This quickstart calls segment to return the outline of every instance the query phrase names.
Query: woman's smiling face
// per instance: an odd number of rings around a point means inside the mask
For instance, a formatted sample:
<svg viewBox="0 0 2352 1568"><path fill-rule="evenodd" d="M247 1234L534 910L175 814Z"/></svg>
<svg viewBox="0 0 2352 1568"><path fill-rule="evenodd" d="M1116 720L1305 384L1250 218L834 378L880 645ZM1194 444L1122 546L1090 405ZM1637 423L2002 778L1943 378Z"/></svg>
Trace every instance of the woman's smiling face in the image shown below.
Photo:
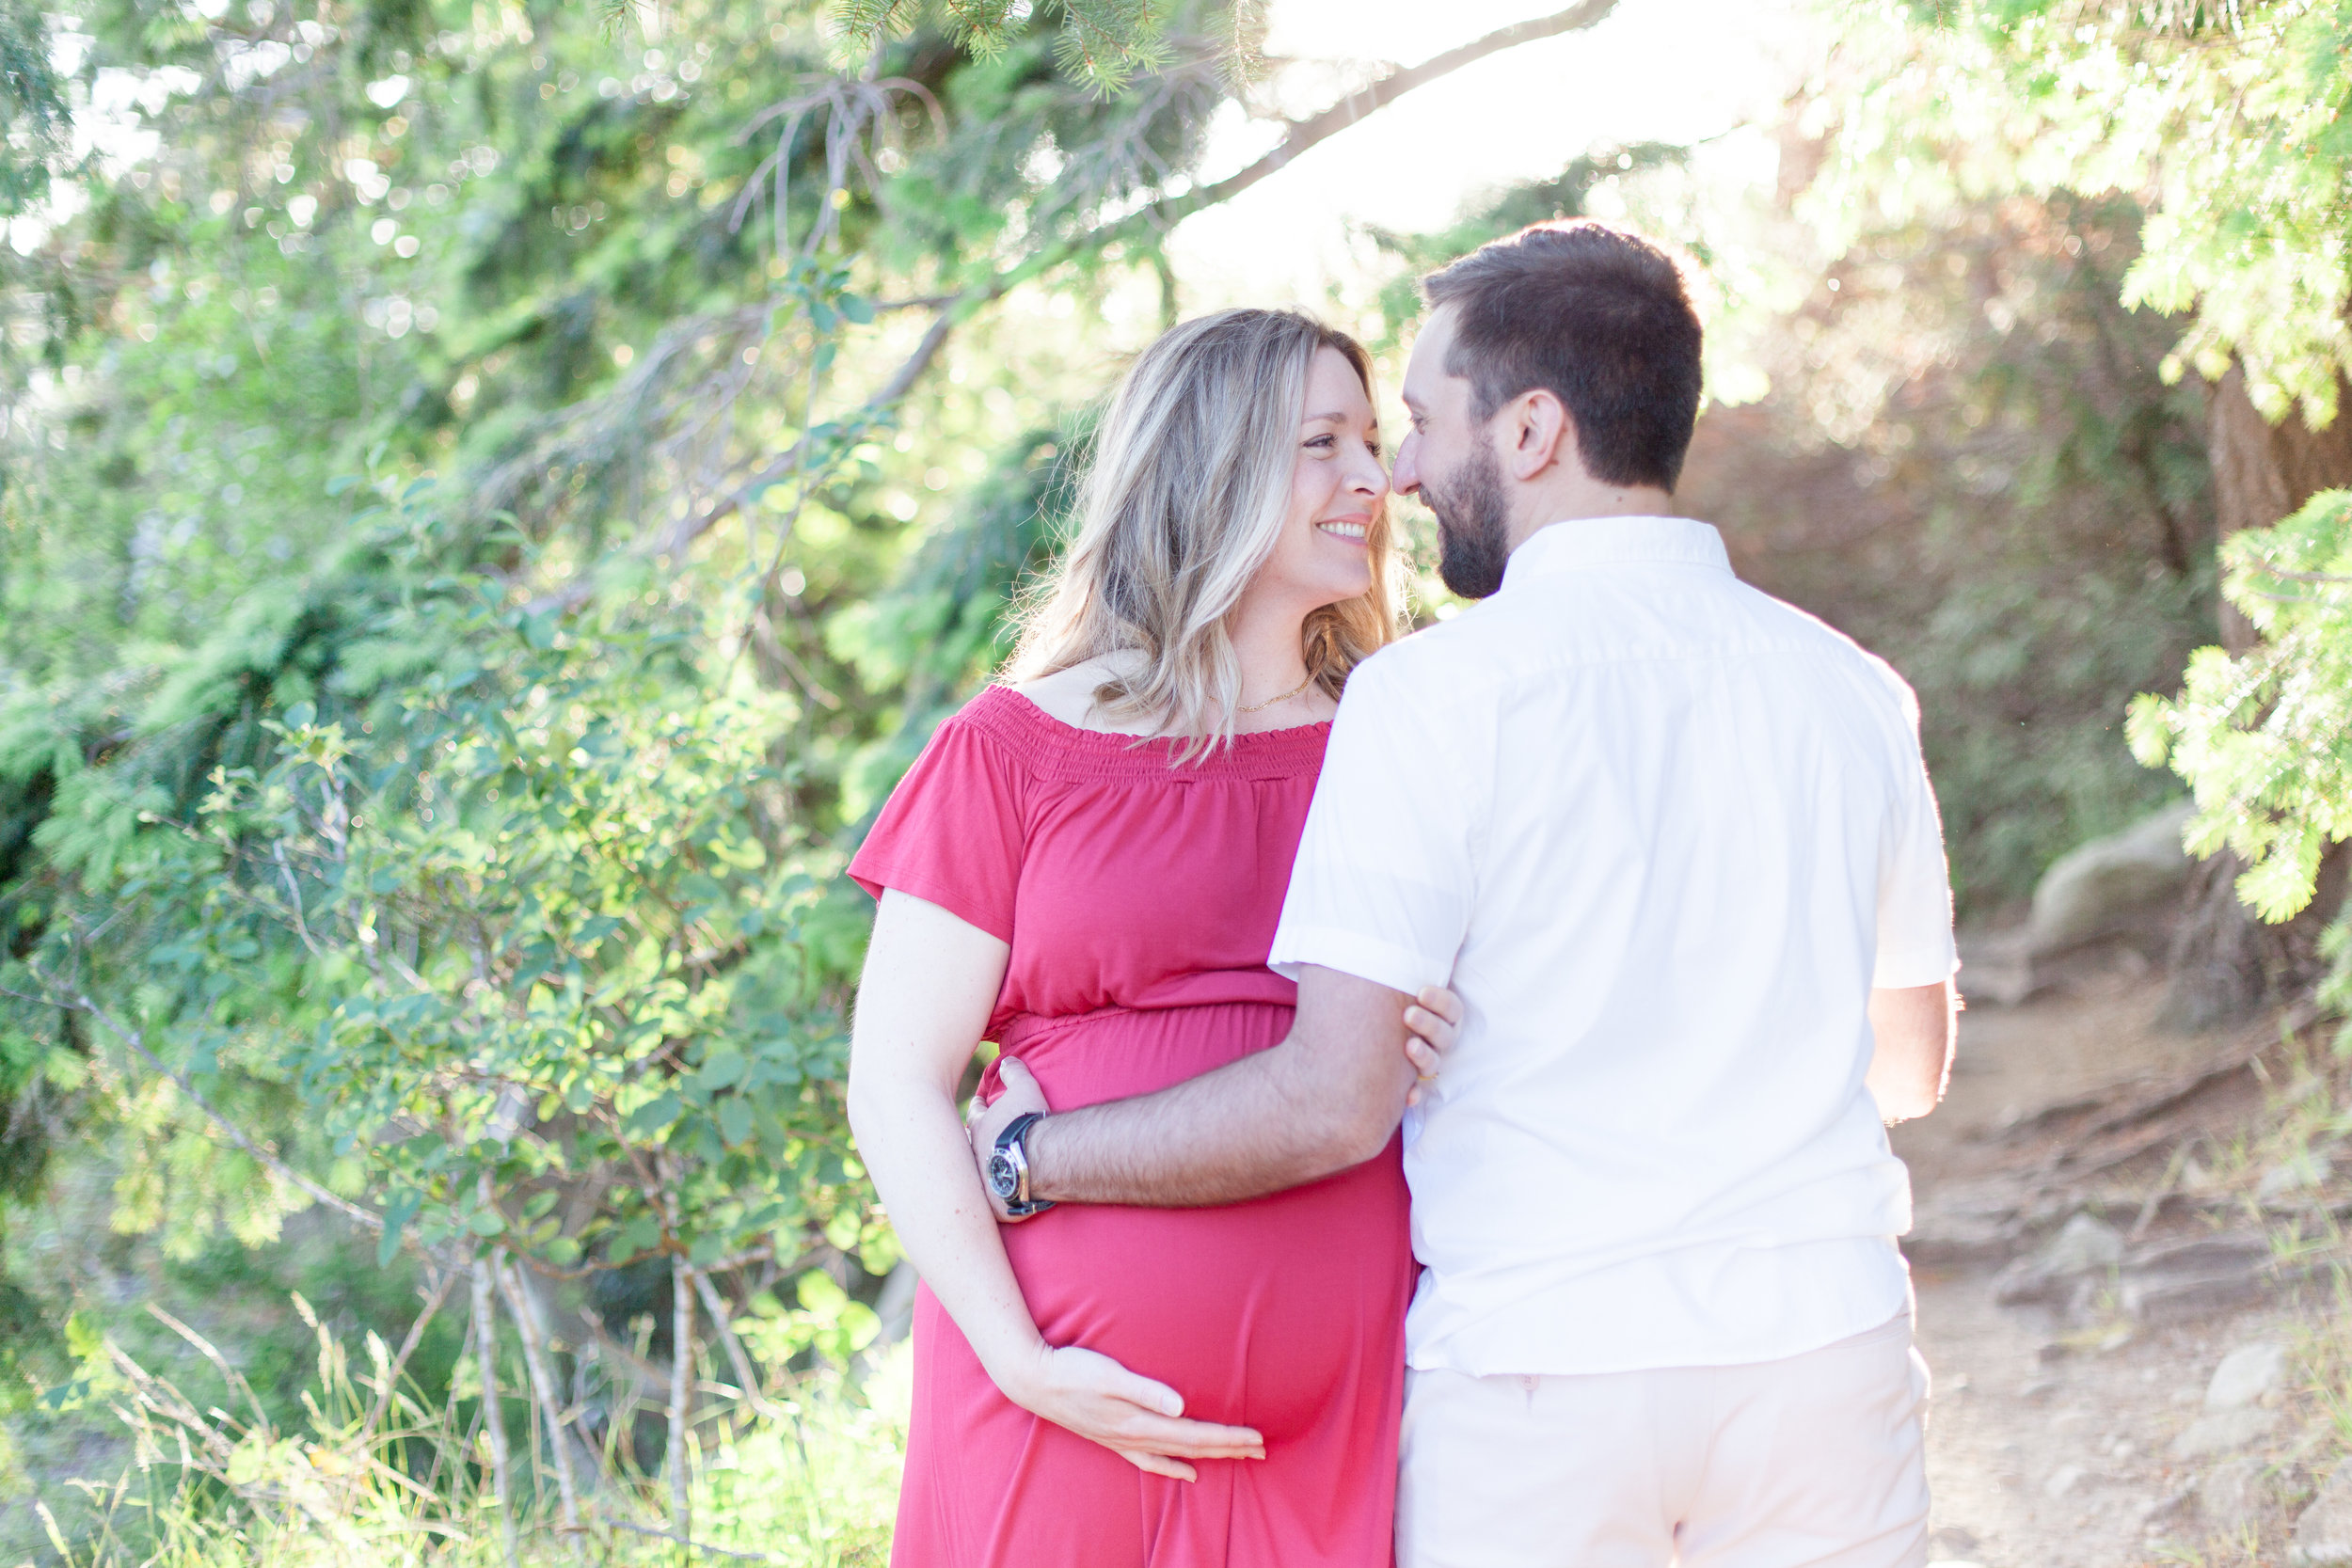
<svg viewBox="0 0 2352 1568"><path fill-rule="evenodd" d="M1375 414L1354 365L1337 348L1320 348L1309 369L1290 502L1280 535L1252 586L1253 593L1278 595L1310 610L1360 596L1372 588L1369 538L1380 524L1391 486L1381 456Z"/></svg>

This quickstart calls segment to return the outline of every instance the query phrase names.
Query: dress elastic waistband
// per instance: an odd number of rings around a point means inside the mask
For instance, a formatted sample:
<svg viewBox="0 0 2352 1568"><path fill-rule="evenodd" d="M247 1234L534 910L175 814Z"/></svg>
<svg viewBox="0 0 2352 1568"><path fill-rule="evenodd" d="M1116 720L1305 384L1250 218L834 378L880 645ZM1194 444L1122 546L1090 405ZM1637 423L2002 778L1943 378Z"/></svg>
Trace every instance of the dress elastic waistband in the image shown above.
<svg viewBox="0 0 2352 1568"><path fill-rule="evenodd" d="M996 1040L1003 1052L1016 1055L1044 1040L1112 1021L1146 1021L1171 1018L1177 1015L1196 1015L1219 1008L1237 1007L1256 1009L1291 1007L1291 1002L1262 997L1231 997L1215 1000L1190 1001L1154 1007L1108 1006L1083 1013L1049 1016L1021 1014L1008 1022L997 1034Z"/></svg>

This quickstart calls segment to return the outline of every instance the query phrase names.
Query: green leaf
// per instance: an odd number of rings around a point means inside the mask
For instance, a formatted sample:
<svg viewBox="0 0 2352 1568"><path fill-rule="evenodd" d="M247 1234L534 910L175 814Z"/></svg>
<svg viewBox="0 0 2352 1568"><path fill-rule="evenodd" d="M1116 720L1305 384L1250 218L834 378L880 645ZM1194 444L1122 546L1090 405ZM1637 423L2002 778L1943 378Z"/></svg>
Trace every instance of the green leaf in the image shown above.
<svg viewBox="0 0 2352 1568"><path fill-rule="evenodd" d="M230 1486L249 1485L261 1478L265 1468L268 1453L266 1441L259 1435L248 1435L232 1449L225 1469L225 1479Z"/></svg>
<svg viewBox="0 0 2352 1568"><path fill-rule="evenodd" d="M675 1124L683 1112L684 1104L680 1096L673 1090L665 1090L630 1113L623 1121L623 1133L634 1140L652 1140Z"/></svg>
<svg viewBox="0 0 2352 1568"><path fill-rule="evenodd" d="M797 1288L797 1295L802 1307L829 1323L850 1299L841 1285L822 1270L810 1270L800 1277Z"/></svg>
<svg viewBox="0 0 2352 1568"><path fill-rule="evenodd" d="M608 1247L607 1259L616 1264L626 1262L642 1253L649 1251L658 1245L660 1234L659 1220L654 1216L642 1213L622 1226Z"/></svg>
<svg viewBox="0 0 2352 1568"><path fill-rule="evenodd" d="M751 1106L739 1096L731 1096L720 1103L717 1110L717 1118L723 1137L729 1146L741 1146L749 1140L753 1131L754 1117Z"/></svg>
<svg viewBox="0 0 2352 1568"><path fill-rule="evenodd" d="M696 1086L705 1093L713 1093L732 1087L743 1080L748 1067L746 1059L739 1050L727 1045L714 1050L705 1062L697 1076Z"/></svg>
<svg viewBox="0 0 2352 1568"><path fill-rule="evenodd" d="M412 1191L397 1193L387 1205L384 1213L384 1227L378 1243L376 1260L378 1269L389 1268L398 1254L404 1229L421 1205L421 1195Z"/></svg>
<svg viewBox="0 0 2352 1568"><path fill-rule="evenodd" d="M485 1238L494 1237L503 1233L506 1228L506 1222L501 1214L492 1210L482 1210L474 1212L467 1222L468 1227L473 1235Z"/></svg>

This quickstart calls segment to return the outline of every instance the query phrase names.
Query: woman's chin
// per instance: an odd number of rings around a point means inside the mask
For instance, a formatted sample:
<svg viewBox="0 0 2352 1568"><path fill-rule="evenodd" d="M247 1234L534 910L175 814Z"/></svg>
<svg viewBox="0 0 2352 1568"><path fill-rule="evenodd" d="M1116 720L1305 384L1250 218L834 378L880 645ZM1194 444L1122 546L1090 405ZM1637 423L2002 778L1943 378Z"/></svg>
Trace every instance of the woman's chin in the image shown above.
<svg viewBox="0 0 2352 1568"><path fill-rule="evenodd" d="M1364 574L1362 578L1344 586L1332 586L1326 589L1322 595L1322 607L1327 608L1345 603L1361 597L1370 593L1372 586L1369 574Z"/></svg>

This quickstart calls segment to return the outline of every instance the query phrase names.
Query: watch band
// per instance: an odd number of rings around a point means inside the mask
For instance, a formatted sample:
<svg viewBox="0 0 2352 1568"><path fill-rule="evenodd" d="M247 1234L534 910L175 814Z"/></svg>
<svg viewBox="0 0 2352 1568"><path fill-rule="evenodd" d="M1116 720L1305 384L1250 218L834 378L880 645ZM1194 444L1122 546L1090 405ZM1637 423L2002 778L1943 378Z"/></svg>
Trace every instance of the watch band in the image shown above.
<svg viewBox="0 0 2352 1568"><path fill-rule="evenodd" d="M1013 1189L1008 1195L999 1181L998 1196L1003 1199L1006 1212L1012 1217L1025 1217L1054 1207L1052 1202L1034 1199L1030 1195L1030 1172L1025 1141L1029 1131L1041 1118L1040 1113L1025 1113L1017 1117L1001 1131L994 1141L993 1167L1010 1172Z"/></svg>

